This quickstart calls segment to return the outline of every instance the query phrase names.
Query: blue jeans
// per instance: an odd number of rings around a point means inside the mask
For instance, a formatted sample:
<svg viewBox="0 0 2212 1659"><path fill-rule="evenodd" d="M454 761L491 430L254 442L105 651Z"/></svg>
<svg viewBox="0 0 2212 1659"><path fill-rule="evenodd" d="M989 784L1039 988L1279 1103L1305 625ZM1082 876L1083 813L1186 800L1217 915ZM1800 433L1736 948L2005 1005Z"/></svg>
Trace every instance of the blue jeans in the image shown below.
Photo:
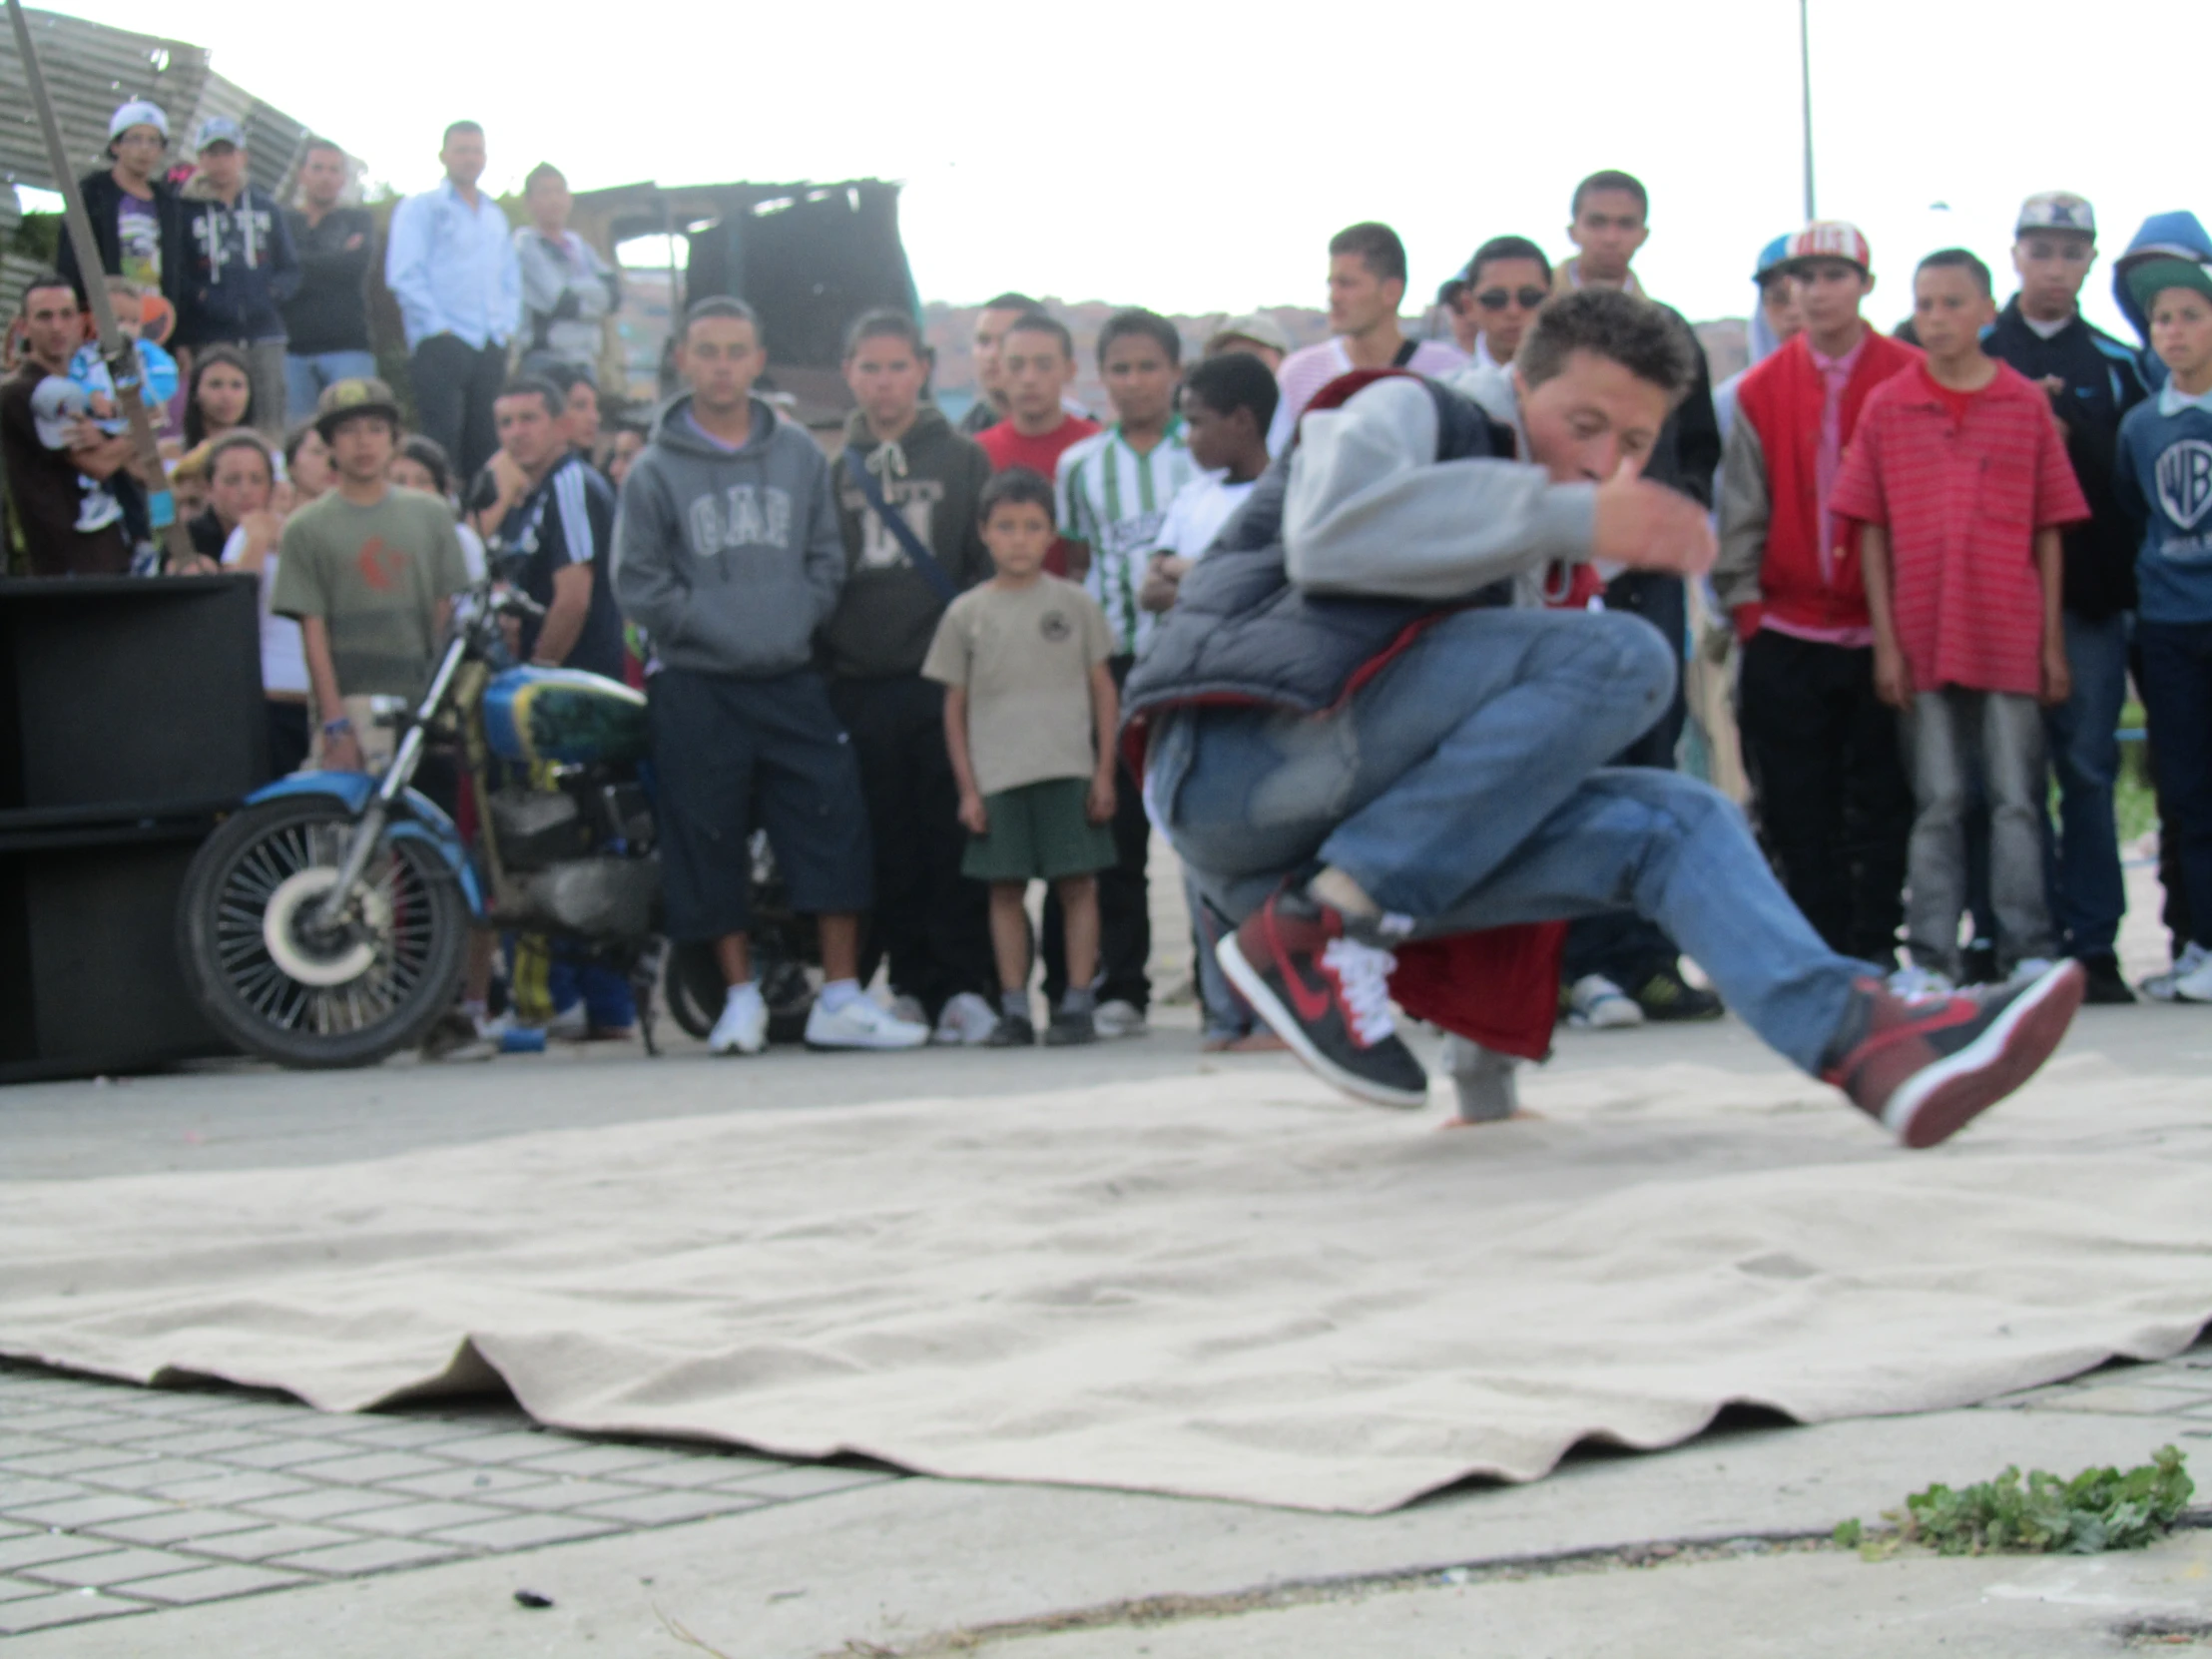
<svg viewBox="0 0 2212 1659"><path fill-rule="evenodd" d="M1877 971L1829 950L1776 883L1739 811L1709 787L1667 772L1603 766L1661 716L1675 692L1676 652L1639 618L1609 613L1486 610L1461 613L1432 626L1341 709L1312 719L1253 709L1195 709L1172 716L1152 745L1147 793L1172 841L1218 905L1235 917L1254 910L1287 873L1317 860L1341 867L1380 903L1431 934L1632 909L1657 923L1704 968L1726 1000L1768 1043L1808 1072L1818 1072L1858 977Z"/></svg>
<svg viewBox="0 0 2212 1659"><path fill-rule="evenodd" d="M373 352L365 350L343 350L313 354L287 354L285 361L287 425L312 418L322 389L343 379L373 377L377 371Z"/></svg>
<svg viewBox="0 0 2212 1659"><path fill-rule="evenodd" d="M2173 843L2188 903L2187 927L2193 941L2212 949L2212 622L2169 623L2139 620L2136 635L2140 656L2140 688L2145 709L2162 819L2160 837Z"/></svg>
<svg viewBox="0 0 2212 1659"><path fill-rule="evenodd" d="M2123 614L2092 622L2068 612L2064 616L2065 647L2074 688L2068 702L2045 712L2047 747L2060 789L2055 854L2051 860L2050 909L2066 953L2079 957L2113 953L2126 905L2116 828L2114 792L2121 759L2116 731L2127 687L2127 628Z"/></svg>

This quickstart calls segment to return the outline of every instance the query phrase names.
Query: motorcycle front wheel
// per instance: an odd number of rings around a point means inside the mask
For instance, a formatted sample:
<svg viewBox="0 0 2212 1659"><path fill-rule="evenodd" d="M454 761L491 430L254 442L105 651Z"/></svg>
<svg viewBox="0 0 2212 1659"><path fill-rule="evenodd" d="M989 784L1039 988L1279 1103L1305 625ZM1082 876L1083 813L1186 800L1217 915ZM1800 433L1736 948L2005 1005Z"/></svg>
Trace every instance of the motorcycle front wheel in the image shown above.
<svg viewBox="0 0 2212 1659"><path fill-rule="evenodd" d="M315 916L335 878L355 826L339 803L318 798L291 798L237 812L202 846L187 874L178 915L179 948L188 983L212 1024L247 1051L295 1069L367 1065L418 1042L453 1001L465 963L470 917L453 872L429 843L411 838L389 841L373 855L338 926L324 929Z"/></svg>

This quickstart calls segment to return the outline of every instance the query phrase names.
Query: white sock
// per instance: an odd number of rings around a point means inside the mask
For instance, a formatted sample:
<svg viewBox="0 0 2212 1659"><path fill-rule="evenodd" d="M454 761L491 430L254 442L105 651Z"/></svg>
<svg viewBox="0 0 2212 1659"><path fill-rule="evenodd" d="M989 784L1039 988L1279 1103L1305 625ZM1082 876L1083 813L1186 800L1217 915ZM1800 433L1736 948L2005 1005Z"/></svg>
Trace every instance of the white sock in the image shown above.
<svg viewBox="0 0 2212 1659"><path fill-rule="evenodd" d="M729 986L726 993L726 1006L734 1006L748 1000L758 1000L760 995L755 981L749 979L738 984Z"/></svg>
<svg viewBox="0 0 2212 1659"><path fill-rule="evenodd" d="M856 979L848 979L826 981L819 994L818 1001L831 1014L837 1013L846 1006L860 999L863 993Z"/></svg>

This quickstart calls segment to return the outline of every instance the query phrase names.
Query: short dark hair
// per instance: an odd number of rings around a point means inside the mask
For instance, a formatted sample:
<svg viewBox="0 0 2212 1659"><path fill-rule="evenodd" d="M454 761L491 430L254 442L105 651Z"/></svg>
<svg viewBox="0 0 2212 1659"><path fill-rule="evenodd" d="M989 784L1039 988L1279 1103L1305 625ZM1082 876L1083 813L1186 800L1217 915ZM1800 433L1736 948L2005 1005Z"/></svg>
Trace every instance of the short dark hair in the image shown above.
<svg viewBox="0 0 2212 1659"><path fill-rule="evenodd" d="M1514 234L1490 238L1476 250L1467 267L1465 279L1470 286L1479 283L1483 267L1487 264L1509 260L1525 260L1535 262L1542 271L1547 285L1552 277L1552 269L1549 261L1539 246L1529 239Z"/></svg>
<svg viewBox="0 0 2212 1659"><path fill-rule="evenodd" d="M598 388L597 375L590 365L561 360L543 363L532 372L556 386L566 400L577 384L588 384L597 394Z"/></svg>
<svg viewBox="0 0 2212 1659"><path fill-rule="evenodd" d="M452 474L451 462L443 446L428 436L417 433L399 438L395 452L396 457L410 459L429 471L440 495L450 494Z"/></svg>
<svg viewBox="0 0 2212 1659"><path fill-rule="evenodd" d="M1074 356L1072 335L1065 324L1040 309L1033 309L1018 317L1005 331L1005 337L1024 331L1040 331L1052 334L1058 341L1064 356L1072 360Z"/></svg>
<svg viewBox="0 0 2212 1659"><path fill-rule="evenodd" d="M1109 346L1117 339L1133 335L1151 338L1161 346L1171 366L1180 366L1182 345L1180 335L1172 322L1158 313L1144 307L1128 307L1112 314L1101 328L1097 342L1097 358L1102 369Z"/></svg>
<svg viewBox="0 0 2212 1659"><path fill-rule="evenodd" d="M342 147L333 141L317 136L311 136L306 139L301 147L301 155L318 150L335 153L342 158L346 155Z"/></svg>
<svg viewBox="0 0 2212 1659"><path fill-rule="evenodd" d="M847 362L858 352L863 342L870 338L893 337L903 340L911 349L918 360L926 361L928 353L919 325L909 312L889 307L878 307L864 312L851 323L845 334L842 357Z"/></svg>
<svg viewBox="0 0 2212 1659"><path fill-rule="evenodd" d="M1596 172L1583 179L1575 188L1570 207L1570 218L1578 218L1586 197L1592 193L1617 192L1628 194L1636 201L1640 216L1648 218L1649 200L1645 186L1634 176L1623 171L1608 169Z"/></svg>
<svg viewBox="0 0 2212 1659"><path fill-rule="evenodd" d="M558 419L565 413L566 391L545 375L532 373L510 378L502 387L494 401L521 396L534 396L540 399L549 418Z"/></svg>
<svg viewBox="0 0 2212 1659"><path fill-rule="evenodd" d="M480 138L484 137L484 131L480 124L472 120L463 119L452 122L444 130L441 141L441 149L444 144L449 144L454 135L458 133L472 134Z"/></svg>
<svg viewBox="0 0 2212 1659"><path fill-rule="evenodd" d="M1039 301L1032 297L1016 290L1008 290L985 302L979 310L1001 310L1012 309L1027 313L1041 308Z"/></svg>
<svg viewBox="0 0 2212 1659"><path fill-rule="evenodd" d="M1923 271L1955 269L1967 272L1984 297L1993 299L1993 279L1989 269L1984 262L1969 251L1955 247L1936 251L1924 258L1916 269L1916 277Z"/></svg>
<svg viewBox="0 0 2212 1659"><path fill-rule="evenodd" d="M557 180L565 186L567 182L565 174L558 168L547 162L541 162L532 168L524 177L523 188L525 195L543 179Z"/></svg>
<svg viewBox="0 0 2212 1659"><path fill-rule="evenodd" d="M1402 242L1392 228L1378 222L1361 222L1345 229L1332 238L1328 246L1329 255L1333 258L1349 255L1360 257L1375 276L1383 280L1394 279L1403 282L1407 277L1407 264Z"/></svg>
<svg viewBox="0 0 2212 1659"><path fill-rule="evenodd" d="M1559 374L1574 351L1583 349L1616 362L1638 377L1665 390L1671 402L1680 402L1694 383L1698 359L1697 347L1686 325L1667 308L1623 291L1585 287L1547 302L1516 354L1515 365L1525 384L1532 389Z"/></svg>
<svg viewBox="0 0 2212 1659"><path fill-rule="evenodd" d="M263 460L266 475L275 483L276 468L268 445L256 431L234 430L215 440L209 449L206 461L207 475L212 479L224 455L234 450L250 450Z"/></svg>
<svg viewBox="0 0 2212 1659"><path fill-rule="evenodd" d="M688 339L694 325L699 321L714 317L721 317L744 321L752 325L758 344L764 339L759 314L746 301L731 295L710 295L694 301L685 312L681 337Z"/></svg>
<svg viewBox="0 0 2212 1659"><path fill-rule="evenodd" d="M312 418L294 424L284 434L280 450L287 469L295 465L297 454L307 437L320 434Z"/></svg>
<svg viewBox="0 0 2212 1659"><path fill-rule="evenodd" d="M987 524L995 507L1004 504L1028 504L1040 507L1049 521L1055 521L1054 485L1041 474L1025 467L1014 467L996 473L989 479L980 493L977 512L979 524Z"/></svg>
<svg viewBox="0 0 2212 1659"><path fill-rule="evenodd" d="M52 288L68 289L76 299L75 284L57 271L49 269L35 272L24 284L19 297L19 315L27 316L31 294L37 291Z"/></svg>
<svg viewBox="0 0 2212 1659"><path fill-rule="evenodd" d="M1280 398L1280 388L1275 376L1258 357L1246 352L1231 352L1207 359L1194 367L1185 381L1186 396L1195 397L1224 416L1240 408L1252 410L1258 431L1264 437L1272 423Z"/></svg>

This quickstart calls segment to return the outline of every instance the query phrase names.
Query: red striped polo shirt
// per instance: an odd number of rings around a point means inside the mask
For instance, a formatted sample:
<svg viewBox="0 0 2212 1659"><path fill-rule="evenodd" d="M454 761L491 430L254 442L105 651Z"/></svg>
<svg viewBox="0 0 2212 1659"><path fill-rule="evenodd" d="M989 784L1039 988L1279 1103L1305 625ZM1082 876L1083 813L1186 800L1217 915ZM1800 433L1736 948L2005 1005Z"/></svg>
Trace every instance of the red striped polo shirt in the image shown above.
<svg viewBox="0 0 2212 1659"><path fill-rule="evenodd" d="M1867 397L1831 501L1836 516L1885 527L1890 545L1896 633L1918 691L1945 686L2035 696L2039 690L2044 601L2033 547L2035 532L2089 517L2043 391L2007 365L1955 415L1923 364L1915 364L1882 383Z"/></svg>

